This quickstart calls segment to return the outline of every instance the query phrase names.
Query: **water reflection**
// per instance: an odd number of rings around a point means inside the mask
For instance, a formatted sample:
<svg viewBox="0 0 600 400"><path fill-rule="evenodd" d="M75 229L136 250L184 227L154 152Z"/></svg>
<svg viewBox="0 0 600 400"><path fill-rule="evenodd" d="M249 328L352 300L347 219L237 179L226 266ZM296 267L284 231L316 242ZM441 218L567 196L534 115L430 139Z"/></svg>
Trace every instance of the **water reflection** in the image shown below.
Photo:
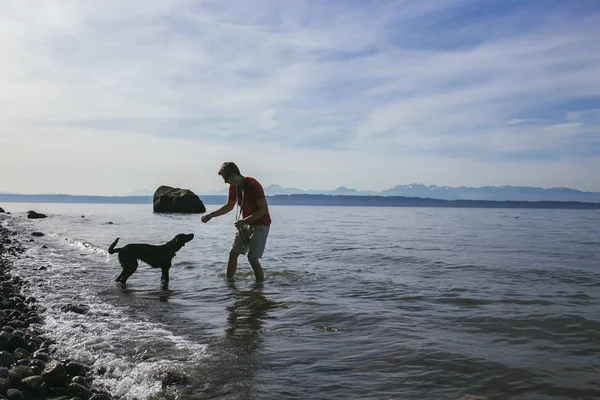
<svg viewBox="0 0 600 400"><path fill-rule="evenodd" d="M225 330L227 338L234 344L243 348L249 353L253 353L259 350L262 346L263 339L261 333L263 328L264 320L268 318L268 311L276 307L276 303L266 298L263 292L263 282L255 282L249 290L239 290L234 282L230 282L229 285L234 302L226 308L228 312L227 325Z"/></svg>
<svg viewBox="0 0 600 400"><path fill-rule="evenodd" d="M268 320L275 318L274 312L276 308L284 308L286 304L271 300L275 294L266 292L262 283L254 283L242 282L229 282L225 290L226 294L224 335L214 342L211 352L213 356L210 361L206 361L198 364L193 376L201 377L201 393L192 393L193 387L181 391L181 399L230 398L258 399L263 397L264 393L260 391L261 385L259 379L260 374L268 367L264 356L270 352L267 332L268 328Z"/></svg>
<svg viewBox="0 0 600 400"><path fill-rule="evenodd" d="M174 292L173 290L162 288L162 289L159 293L159 301L162 302L168 302L169 299Z"/></svg>
<svg viewBox="0 0 600 400"><path fill-rule="evenodd" d="M232 302L226 306L227 316L222 351L220 355L221 365L219 376L213 383L218 394L229 393L242 393L249 398L257 398L261 396L257 389L257 375L265 368L262 356L266 351L265 321L272 317L269 312L279 305L266 297L262 283L255 282L248 288L241 289L235 282L229 282L228 287Z"/></svg>
<svg viewBox="0 0 600 400"><path fill-rule="evenodd" d="M152 290L146 291L146 290L133 287L128 287L127 284L117 283L116 286L118 289L118 293L124 298L128 298L133 297L137 295L141 295L143 296L147 295L153 298L158 297L159 302L164 303L168 303L169 299L177 292L163 285L157 290Z"/></svg>

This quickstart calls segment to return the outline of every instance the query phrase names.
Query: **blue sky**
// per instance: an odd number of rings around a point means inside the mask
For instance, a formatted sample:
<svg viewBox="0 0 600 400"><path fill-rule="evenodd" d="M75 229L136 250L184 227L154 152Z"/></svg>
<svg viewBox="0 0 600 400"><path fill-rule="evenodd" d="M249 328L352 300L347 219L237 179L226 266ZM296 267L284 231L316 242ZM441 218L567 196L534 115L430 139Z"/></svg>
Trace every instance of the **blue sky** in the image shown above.
<svg viewBox="0 0 600 400"><path fill-rule="evenodd" d="M600 10L598 1L487 1L483 0L331 1L26 1L0 2L0 169L0 191L31 193L118 194L165 184L203 192L224 187L216 173L222 161L236 161L244 174L257 177L264 185L274 184L305 189L331 189L342 186L365 190L380 190L414 182L453 186L520 185L600 191Z"/></svg>

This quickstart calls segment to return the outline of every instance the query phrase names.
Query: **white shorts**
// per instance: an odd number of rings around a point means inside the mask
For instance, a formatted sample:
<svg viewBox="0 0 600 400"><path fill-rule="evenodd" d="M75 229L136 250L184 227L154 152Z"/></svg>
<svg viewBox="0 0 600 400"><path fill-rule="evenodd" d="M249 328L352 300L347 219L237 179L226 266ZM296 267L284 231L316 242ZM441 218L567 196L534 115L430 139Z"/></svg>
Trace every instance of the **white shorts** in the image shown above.
<svg viewBox="0 0 600 400"><path fill-rule="evenodd" d="M237 230L231 249L238 254L245 254L248 252L248 258L261 258L265 248L270 226L262 225L247 225L243 228Z"/></svg>

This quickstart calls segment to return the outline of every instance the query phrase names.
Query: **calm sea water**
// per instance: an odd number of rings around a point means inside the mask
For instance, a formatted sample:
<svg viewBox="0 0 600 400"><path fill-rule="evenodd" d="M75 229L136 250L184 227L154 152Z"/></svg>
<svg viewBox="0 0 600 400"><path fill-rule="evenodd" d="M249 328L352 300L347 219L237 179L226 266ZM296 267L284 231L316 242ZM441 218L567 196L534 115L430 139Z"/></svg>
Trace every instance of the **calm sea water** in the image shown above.
<svg viewBox="0 0 600 400"><path fill-rule="evenodd" d="M600 211L436 208L271 207L273 222L263 262L267 282L257 285L247 260L241 258L234 285L225 280L226 259L234 231L234 212L203 225L197 215L154 215L148 205L34 204L8 203L2 206L13 213L0 219L29 241L32 230L47 234L33 241L15 271L28 281L27 291L46 305L46 327L55 337L58 347L72 356L109 370L95 381L125 399L458 399L468 394L497 399L600 399ZM175 256L168 290L160 288L160 272L143 264L124 287L113 281L120 271L116 255L108 255L106 249L117 236L121 245L134 242L162 244L178 233L193 233L197 236ZM84 316L59 310L65 303L87 304L92 310ZM27 220L24 213L30 209L50 215L46 220Z"/></svg>

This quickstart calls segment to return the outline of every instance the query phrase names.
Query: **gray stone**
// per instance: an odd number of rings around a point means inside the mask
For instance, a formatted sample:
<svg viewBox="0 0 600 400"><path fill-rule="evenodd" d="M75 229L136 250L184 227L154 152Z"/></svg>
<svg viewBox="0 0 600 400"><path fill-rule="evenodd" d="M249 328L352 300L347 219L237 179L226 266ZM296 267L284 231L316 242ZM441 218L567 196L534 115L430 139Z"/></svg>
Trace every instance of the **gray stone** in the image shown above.
<svg viewBox="0 0 600 400"><path fill-rule="evenodd" d="M0 351L3 350L8 350L8 341L11 335L9 332L2 331L1 333L0 331Z"/></svg>
<svg viewBox="0 0 600 400"><path fill-rule="evenodd" d="M111 400L111 398L108 394L102 393L96 393L98 394L94 394L89 400Z"/></svg>
<svg viewBox="0 0 600 400"><path fill-rule="evenodd" d="M0 351L0 366L9 367L14 364L16 360L12 354L10 352L6 351Z"/></svg>
<svg viewBox="0 0 600 400"><path fill-rule="evenodd" d="M70 395L75 396L79 396L83 398L89 398L92 393L89 389L84 386L77 383L72 383L68 386L67 390Z"/></svg>
<svg viewBox="0 0 600 400"><path fill-rule="evenodd" d="M48 397L51 398L58 398L67 396L68 394L66 389L61 387L52 387L48 389Z"/></svg>
<svg viewBox="0 0 600 400"><path fill-rule="evenodd" d="M13 355L14 356L16 360L29 359L31 355L31 354L28 350L21 348L16 348L18 349L14 350Z"/></svg>
<svg viewBox="0 0 600 400"><path fill-rule="evenodd" d="M82 376L74 376L72 380L72 383L76 383L89 389L91 388L89 383L86 378L85 378Z"/></svg>
<svg viewBox="0 0 600 400"><path fill-rule="evenodd" d="M10 400L26 400L26 399L22 392L16 389L9 389L6 394L7 399Z"/></svg>
<svg viewBox="0 0 600 400"><path fill-rule="evenodd" d="M43 378L39 375L35 375L24 378L21 382L21 385L28 390L32 392L36 391L40 388L43 383Z"/></svg>
<svg viewBox="0 0 600 400"><path fill-rule="evenodd" d="M21 336L17 334L13 334L10 338L8 342L8 347L9 349L13 349L24 348L28 346L27 341Z"/></svg>
<svg viewBox="0 0 600 400"><path fill-rule="evenodd" d="M87 374L86 367L82 364L75 362L70 362L65 365L65 369L68 375L72 377L78 376L85 377L86 377Z"/></svg>
<svg viewBox="0 0 600 400"><path fill-rule="evenodd" d="M161 186L154 192L153 203L153 211L159 213L203 213L207 211L203 203L198 196L188 189L175 188L168 186Z"/></svg>
<svg viewBox="0 0 600 400"><path fill-rule="evenodd" d="M10 400L26 400L26 399L22 392L16 389L9 389L6 394L7 399Z"/></svg>
<svg viewBox="0 0 600 400"><path fill-rule="evenodd" d="M6 393L7 390L11 388L11 383L9 379L7 378L0 378L0 393Z"/></svg>
<svg viewBox="0 0 600 400"><path fill-rule="evenodd" d="M24 379L28 377L33 375L33 373L29 367L27 366L22 365L18 365L10 370L9 373L9 377L10 381L14 384L18 384Z"/></svg>
<svg viewBox="0 0 600 400"><path fill-rule="evenodd" d="M90 307L86 305L80 304L73 304L69 303L62 306L60 307L61 311L66 312L74 312L80 314L85 314L90 311Z"/></svg>
<svg viewBox="0 0 600 400"><path fill-rule="evenodd" d="M46 368L43 370L42 375L44 381L51 385L61 386L67 383L69 379L67 374L63 366L58 360L52 360L47 363Z"/></svg>
<svg viewBox="0 0 600 400"><path fill-rule="evenodd" d="M35 211L30 210L29 212L28 210L27 218L32 219L36 219L47 218L47 215L35 212Z"/></svg>

